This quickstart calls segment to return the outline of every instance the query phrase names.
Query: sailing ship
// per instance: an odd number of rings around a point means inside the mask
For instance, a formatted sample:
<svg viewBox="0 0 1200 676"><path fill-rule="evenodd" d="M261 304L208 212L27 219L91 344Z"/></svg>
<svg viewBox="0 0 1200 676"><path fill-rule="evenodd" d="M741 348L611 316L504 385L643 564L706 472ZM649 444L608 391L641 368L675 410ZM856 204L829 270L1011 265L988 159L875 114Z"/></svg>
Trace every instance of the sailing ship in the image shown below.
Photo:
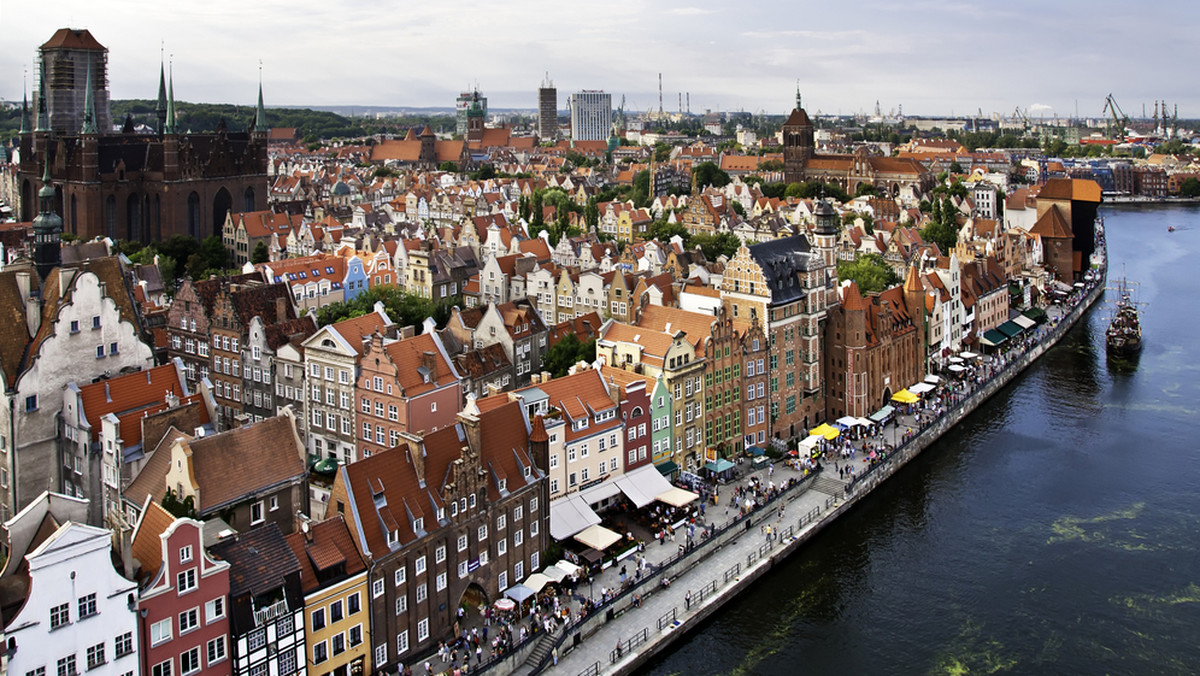
<svg viewBox="0 0 1200 676"><path fill-rule="evenodd" d="M1138 303L1132 299L1132 287L1136 284L1123 278L1117 280L1116 291L1118 295L1110 322L1106 332L1106 340L1107 350L1110 355L1128 357L1140 352L1142 341Z"/></svg>

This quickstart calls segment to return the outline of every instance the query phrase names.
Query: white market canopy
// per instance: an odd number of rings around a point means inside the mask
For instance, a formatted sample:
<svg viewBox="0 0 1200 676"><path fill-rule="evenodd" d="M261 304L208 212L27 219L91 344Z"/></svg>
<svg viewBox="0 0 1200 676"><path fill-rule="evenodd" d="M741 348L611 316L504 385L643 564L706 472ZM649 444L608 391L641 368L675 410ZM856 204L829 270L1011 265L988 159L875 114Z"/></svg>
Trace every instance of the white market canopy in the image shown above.
<svg viewBox="0 0 1200 676"><path fill-rule="evenodd" d="M960 352L960 356L965 359L974 359L980 356L974 352L966 351L961 353Z"/></svg>
<svg viewBox="0 0 1200 676"><path fill-rule="evenodd" d="M929 374L924 378L924 382L935 385L941 381L941 379L938 375Z"/></svg>
<svg viewBox="0 0 1200 676"><path fill-rule="evenodd" d="M848 416L843 416L835 421L836 423L844 426L848 428L856 426L860 424L856 417Z"/></svg>
<svg viewBox="0 0 1200 676"><path fill-rule="evenodd" d="M577 576L582 571L581 567L567 560L561 560L554 564L554 567L559 569L571 576Z"/></svg>
<svg viewBox="0 0 1200 676"><path fill-rule="evenodd" d="M541 573L534 573L529 576L522 583L524 586L532 590L535 594L539 592L548 584L554 582L553 579Z"/></svg>
<svg viewBox="0 0 1200 676"><path fill-rule="evenodd" d="M1023 315L1018 315L1011 320L1024 329L1029 329L1036 325L1035 321Z"/></svg>
<svg viewBox="0 0 1200 676"><path fill-rule="evenodd" d="M520 603L537 593L521 584L517 584L512 586L505 590L504 595Z"/></svg>
<svg viewBox="0 0 1200 676"><path fill-rule="evenodd" d="M813 448L824 438L822 435L814 434L810 435L800 442L799 447L811 450Z"/></svg>
<svg viewBox="0 0 1200 676"><path fill-rule="evenodd" d="M639 508L644 507L654 501L656 497L671 489L671 485L658 469L652 465L646 465L621 475L612 482Z"/></svg>
<svg viewBox="0 0 1200 676"><path fill-rule="evenodd" d="M617 542L621 539L620 535L604 527L597 524L591 526L574 536L575 540L586 546L599 551L603 551Z"/></svg>
<svg viewBox="0 0 1200 676"><path fill-rule="evenodd" d="M601 522L600 518L579 494L575 494L554 500L550 506L550 531L552 538L558 541L564 540L584 530L590 526L597 525Z"/></svg>
<svg viewBox="0 0 1200 676"><path fill-rule="evenodd" d="M965 371L965 367L955 364L948 366L948 370L955 373L959 373Z"/></svg>
<svg viewBox="0 0 1200 676"><path fill-rule="evenodd" d="M909 392L919 395L932 391L934 386L925 382L921 382L907 388Z"/></svg>
<svg viewBox="0 0 1200 676"><path fill-rule="evenodd" d="M874 424L870 419L860 417L856 419L859 426L869 427Z"/></svg>
<svg viewBox="0 0 1200 676"><path fill-rule="evenodd" d="M546 567L542 572L543 575L557 583L568 577L568 573L555 565L551 565Z"/></svg>
<svg viewBox="0 0 1200 676"><path fill-rule="evenodd" d="M687 490L675 487L671 487L669 490L657 496L656 499L660 501L675 507L681 507L697 500L699 496L695 493Z"/></svg>

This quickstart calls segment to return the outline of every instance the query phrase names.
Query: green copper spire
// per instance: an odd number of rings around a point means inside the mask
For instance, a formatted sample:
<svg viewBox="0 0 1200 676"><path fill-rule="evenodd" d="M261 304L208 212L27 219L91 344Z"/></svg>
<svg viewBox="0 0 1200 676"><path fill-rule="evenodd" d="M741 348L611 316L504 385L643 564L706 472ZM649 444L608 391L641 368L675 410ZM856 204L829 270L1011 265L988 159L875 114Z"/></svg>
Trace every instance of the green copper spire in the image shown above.
<svg viewBox="0 0 1200 676"><path fill-rule="evenodd" d="M95 118L95 111L92 74L91 65L89 61L87 74L83 118L81 134L88 135L94 135L98 133Z"/></svg>
<svg viewBox="0 0 1200 676"><path fill-rule="evenodd" d="M176 115L173 91L173 67L172 69L168 93L163 129L163 134L176 134Z"/></svg>
<svg viewBox="0 0 1200 676"><path fill-rule="evenodd" d="M167 115L167 96L165 70L165 65L160 60L160 81L156 106L155 111L159 124L160 132L165 131L165 123Z"/></svg>
<svg viewBox="0 0 1200 676"><path fill-rule="evenodd" d="M23 97L20 132L22 134L30 133L30 122L28 100L28 95L23 85Z"/></svg>
<svg viewBox="0 0 1200 676"><path fill-rule="evenodd" d="M37 104L38 107L36 132L49 132L49 124L47 104L45 74L43 69L39 74L39 88Z"/></svg>
<svg viewBox="0 0 1200 676"><path fill-rule="evenodd" d="M50 183L51 179L48 158L44 161L43 186L39 191L40 213L33 219L32 228L35 234L34 249L34 260L36 269L41 279L45 280L52 270L61 263L60 241L63 222L61 217L54 210L56 190Z"/></svg>
<svg viewBox="0 0 1200 676"><path fill-rule="evenodd" d="M267 132L268 130L263 99L261 76L260 70L260 84L258 94L258 100L255 120L254 131L259 132Z"/></svg>

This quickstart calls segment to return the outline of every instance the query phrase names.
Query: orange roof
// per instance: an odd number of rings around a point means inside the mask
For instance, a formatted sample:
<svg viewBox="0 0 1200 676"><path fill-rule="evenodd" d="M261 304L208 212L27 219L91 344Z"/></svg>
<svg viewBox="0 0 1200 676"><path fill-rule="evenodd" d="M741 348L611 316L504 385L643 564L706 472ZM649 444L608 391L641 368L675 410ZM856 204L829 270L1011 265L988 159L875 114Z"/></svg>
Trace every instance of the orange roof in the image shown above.
<svg viewBox="0 0 1200 676"><path fill-rule="evenodd" d="M1039 198L1080 201L1097 203L1101 202L1102 192L1101 187L1095 180L1085 179L1052 178L1045 183L1038 194Z"/></svg>
<svg viewBox="0 0 1200 676"><path fill-rule="evenodd" d="M141 426L138 420L144 416L166 409L165 396L170 393L182 399L185 394L184 386L180 381L174 364L168 364L143 371L81 386L80 395L84 414L92 430L91 441L98 441L102 418L110 413L116 415L121 423L121 438L126 446L134 446L141 442Z"/></svg>
<svg viewBox="0 0 1200 676"><path fill-rule="evenodd" d="M363 339L377 332L382 333L386 328L383 317L377 312L372 312L362 316L341 321L333 324L332 328L345 338L355 349L360 358L363 352Z"/></svg>
<svg viewBox="0 0 1200 676"><path fill-rule="evenodd" d="M703 352L702 342L711 336L711 326L718 318L709 314L651 304L642 308L635 326L661 331L670 336L681 330L685 332L687 340L696 348L697 352ZM744 332L750 327L749 323L742 320L733 320L735 331Z"/></svg>
<svg viewBox="0 0 1200 676"><path fill-rule="evenodd" d="M1071 227L1067 222L1057 204L1053 204L1036 222L1029 232L1048 238L1064 238L1068 239L1073 237Z"/></svg>
<svg viewBox="0 0 1200 676"><path fill-rule="evenodd" d="M41 49L56 48L94 50L102 50L106 49L91 34L87 29L79 29L61 28L46 42L41 45Z"/></svg>
<svg viewBox="0 0 1200 676"><path fill-rule="evenodd" d="M132 556L141 564L141 577L152 579L157 573L162 563L162 543L161 536L176 519L160 505L156 502L150 500L137 525L132 542Z"/></svg>
<svg viewBox="0 0 1200 676"><path fill-rule="evenodd" d="M403 390L403 395L410 398L455 381L456 377L450 365L434 342L432 334L421 334L416 336L396 341L385 346L384 351L397 367L397 379ZM436 378L428 382L421 371L425 352L432 352L436 363Z"/></svg>

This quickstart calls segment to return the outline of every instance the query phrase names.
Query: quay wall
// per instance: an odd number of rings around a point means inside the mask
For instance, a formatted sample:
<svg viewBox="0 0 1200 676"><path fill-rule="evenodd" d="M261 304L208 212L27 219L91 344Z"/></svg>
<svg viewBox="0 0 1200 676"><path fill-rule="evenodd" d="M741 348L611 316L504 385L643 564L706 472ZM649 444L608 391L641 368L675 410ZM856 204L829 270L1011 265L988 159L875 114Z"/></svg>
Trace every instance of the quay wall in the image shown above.
<svg viewBox="0 0 1200 676"><path fill-rule="evenodd" d="M606 674L630 674L685 635L776 565L791 556L815 535L856 505L876 487L936 441L946 432L1012 381L1061 339L1095 303L1105 288L1102 280L1030 350L1008 364L982 387L952 407L867 475L855 483L849 494L842 499L830 498L821 514L795 533L793 538L776 545L744 567L740 574L716 589L712 595L700 600L693 609L664 631L654 631L635 653L603 670ZM715 541L712 551L744 534L741 528L731 528ZM772 510L764 509L756 513L760 521L770 518ZM673 577L683 571L655 571L655 578L665 574ZM795 499L803 489L793 490L787 499ZM604 620L603 616L588 618L598 623ZM718 576L723 571L710 571ZM701 562L697 559L689 568Z"/></svg>

